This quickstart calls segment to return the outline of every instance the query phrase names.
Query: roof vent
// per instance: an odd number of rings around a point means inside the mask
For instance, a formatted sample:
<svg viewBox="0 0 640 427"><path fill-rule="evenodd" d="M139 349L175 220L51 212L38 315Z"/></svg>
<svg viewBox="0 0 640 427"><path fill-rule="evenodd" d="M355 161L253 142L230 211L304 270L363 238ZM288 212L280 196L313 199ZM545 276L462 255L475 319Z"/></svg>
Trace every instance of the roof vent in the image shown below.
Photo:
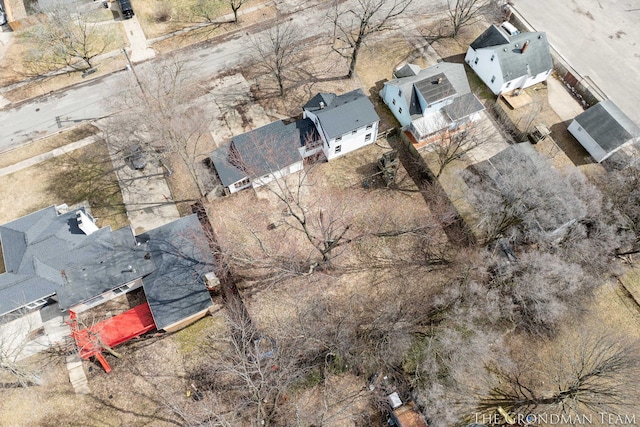
<svg viewBox="0 0 640 427"><path fill-rule="evenodd" d="M439 77L437 81L437 84L441 84L443 82L443 78L441 77Z"/></svg>
<svg viewBox="0 0 640 427"><path fill-rule="evenodd" d="M325 103L322 101L320 101L319 105L320 109L324 109L325 107Z"/></svg>
<svg viewBox="0 0 640 427"><path fill-rule="evenodd" d="M505 52L507 52L507 48L506 47L502 50Z"/></svg>

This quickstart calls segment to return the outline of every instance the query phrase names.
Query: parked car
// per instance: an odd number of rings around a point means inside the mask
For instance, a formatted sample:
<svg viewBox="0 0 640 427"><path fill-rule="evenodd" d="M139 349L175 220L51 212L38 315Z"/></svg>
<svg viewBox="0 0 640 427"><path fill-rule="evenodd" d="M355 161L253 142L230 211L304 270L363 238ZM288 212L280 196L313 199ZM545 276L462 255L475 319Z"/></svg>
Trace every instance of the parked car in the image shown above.
<svg viewBox="0 0 640 427"><path fill-rule="evenodd" d="M135 14L131 5L131 4L130 0L118 0L121 10L123 18L124 19L128 19L132 18Z"/></svg>

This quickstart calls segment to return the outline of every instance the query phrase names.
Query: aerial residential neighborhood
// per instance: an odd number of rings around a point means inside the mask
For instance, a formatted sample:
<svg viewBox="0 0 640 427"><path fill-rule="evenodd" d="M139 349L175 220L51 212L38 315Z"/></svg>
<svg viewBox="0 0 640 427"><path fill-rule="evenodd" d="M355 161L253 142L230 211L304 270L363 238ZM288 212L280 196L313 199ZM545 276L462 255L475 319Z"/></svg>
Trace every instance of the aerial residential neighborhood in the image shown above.
<svg viewBox="0 0 640 427"><path fill-rule="evenodd" d="M418 0L66 0L44 1L0 0L0 426L317 426L358 427L634 425L640 421L640 197L640 119L636 73L640 51L640 8L634 1Z"/></svg>

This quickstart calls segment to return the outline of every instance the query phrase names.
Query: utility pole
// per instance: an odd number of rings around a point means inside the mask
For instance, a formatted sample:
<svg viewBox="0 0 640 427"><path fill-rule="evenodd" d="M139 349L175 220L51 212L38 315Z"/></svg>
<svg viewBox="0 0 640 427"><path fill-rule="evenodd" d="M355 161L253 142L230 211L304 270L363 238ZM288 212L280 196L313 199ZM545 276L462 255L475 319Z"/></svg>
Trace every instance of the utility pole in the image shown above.
<svg viewBox="0 0 640 427"><path fill-rule="evenodd" d="M144 88L139 79L132 62L131 61L129 56L125 48L123 46L122 50L127 60L129 68L133 73L135 79L140 89L146 104L149 104Z"/></svg>

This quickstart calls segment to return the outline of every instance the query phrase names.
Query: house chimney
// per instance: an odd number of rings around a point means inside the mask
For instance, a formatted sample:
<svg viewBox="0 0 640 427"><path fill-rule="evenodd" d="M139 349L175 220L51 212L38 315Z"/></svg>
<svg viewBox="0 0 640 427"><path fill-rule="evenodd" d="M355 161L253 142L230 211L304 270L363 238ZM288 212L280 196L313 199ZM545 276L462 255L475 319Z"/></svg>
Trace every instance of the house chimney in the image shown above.
<svg viewBox="0 0 640 427"><path fill-rule="evenodd" d="M79 228L84 234L89 235L96 231L100 230L99 229L90 216L86 214L81 210L76 210L76 217L77 223Z"/></svg>
<svg viewBox="0 0 640 427"><path fill-rule="evenodd" d="M521 50L521 54L524 54L529 45L529 41L527 40L523 45Z"/></svg>
<svg viewBox="0 0 640 427"><path fill-rule="evenodd" d="M441 84L443 80L442 76L441 78L440 76L437 81L437 84Z"/></svg>
<svg viewBox="0 0 640 427"><path fill-rule="evenodd" d="M320 101L319 105L320 109L324 109L325 107L325 103L322 101Z"/></svg>

